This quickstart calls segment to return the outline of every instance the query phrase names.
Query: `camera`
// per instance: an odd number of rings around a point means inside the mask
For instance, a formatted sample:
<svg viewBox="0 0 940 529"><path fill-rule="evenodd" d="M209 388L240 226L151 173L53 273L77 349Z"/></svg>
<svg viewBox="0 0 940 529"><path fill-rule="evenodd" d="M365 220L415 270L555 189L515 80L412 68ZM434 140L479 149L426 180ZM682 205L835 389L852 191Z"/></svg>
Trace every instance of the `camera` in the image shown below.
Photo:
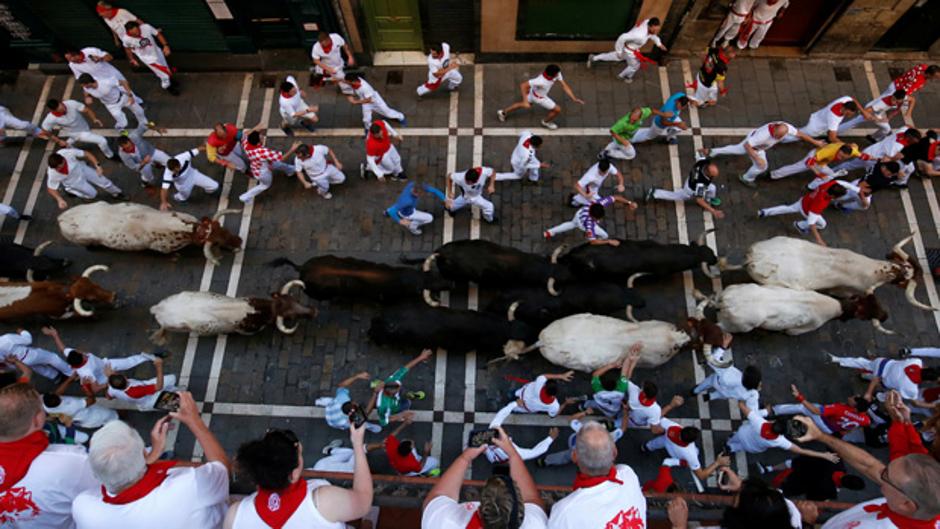
<svg viewBox="0 0 940 529"><path fill-rule="evenodd" d="M357 406L349 413L348 417L351 423L357 428L361 427L367 420L364 410L361 407Z"/></svg>
<svg viewBox="0 0 940 529"><path fill-rule="evenodd" d="M499 431L495 429L486 429L482 430L475 430L471 432L468 441L468 447L475 448L488 444L492 444L492 440L499 437Z"/></svg>
<svg viewBox="0 0 940 529"><path fill-rule="evenodd" d="M162 391L159 395L153 409L157 410L171 412L178 412L180 405L180 397L178 393L167 391Z"/></svg>
<svg viewBox="0 0 940 529"><path fill-rule="evenodd" d="M786 422L786 430L785 435L790 439L796 439L802 437L807 433L808 429L806 425L793 417Z"/></svg>

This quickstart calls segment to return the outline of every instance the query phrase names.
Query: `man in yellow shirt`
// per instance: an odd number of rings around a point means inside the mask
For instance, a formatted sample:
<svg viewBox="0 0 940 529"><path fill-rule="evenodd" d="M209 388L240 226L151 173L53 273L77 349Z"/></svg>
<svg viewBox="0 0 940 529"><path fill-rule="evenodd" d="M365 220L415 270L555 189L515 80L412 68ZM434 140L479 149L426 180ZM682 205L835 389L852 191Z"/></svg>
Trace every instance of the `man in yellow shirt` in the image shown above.
<svg viewBox="0 0 940 529"><path fill-rule="evenodd" d="M779 179L806 171L812 171L816 178L808 184L808 189L815 189L819 186L847 173L846 171L833 171L828 165L845 161L857 157L867 159L868 155L861 153L858 148L857 144L849 144L841 142L834 142L812 150L802 160L771 171L770 176L773 180Z"/></svg>

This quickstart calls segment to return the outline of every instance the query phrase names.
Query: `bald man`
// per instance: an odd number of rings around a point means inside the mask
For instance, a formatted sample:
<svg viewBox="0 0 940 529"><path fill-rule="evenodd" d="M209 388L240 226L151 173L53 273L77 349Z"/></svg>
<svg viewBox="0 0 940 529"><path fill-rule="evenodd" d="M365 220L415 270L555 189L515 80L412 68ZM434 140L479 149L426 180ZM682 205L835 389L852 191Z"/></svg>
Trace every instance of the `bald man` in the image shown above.
<svg viewBox="0 0 940 529"><path fill-rule="evenodd" d="M794 136L817 147L824 146L825 142L814 139L787 122L771 122L754 129L739 143L710 149L706 148L701 149L700 153L705 156L715 157L723 155L748 155L752 162L751 167L744 173L739 176L739 180L748 187L755 187L756 177L768 170L766 151L782 141L790 135Z"/></svg>

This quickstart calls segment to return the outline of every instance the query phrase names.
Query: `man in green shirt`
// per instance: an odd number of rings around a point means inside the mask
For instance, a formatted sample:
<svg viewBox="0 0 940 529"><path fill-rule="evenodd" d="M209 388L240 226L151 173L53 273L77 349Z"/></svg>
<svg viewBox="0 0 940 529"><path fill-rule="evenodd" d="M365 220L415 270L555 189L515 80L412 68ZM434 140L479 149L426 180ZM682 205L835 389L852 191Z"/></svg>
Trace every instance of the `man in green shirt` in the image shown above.
<svg viewBox="0 0 940 529"><path fill-rule="evenodd" d="M653 116L668 118L673 117L671 112L664 112L648 107L635 107L631 112L618 120L610 129L612 140L598 156L598 158L614 158L628 160L635 159L636 153L631 141L634 135L643 125L644 121Z"/></svg>
<svg viewBox="0 0 940 529"><path fill-rule="evenodd" d="M411 368L431 358L433 352L429 349L424 349L422 353L383 381L373 382L374 388L374 396L365 412L367 417L374 408L377 412L379 424L384 427L391 422L400 422L404 420L403 412L410 409L412 400L421 400L425 398L425 393L421 391L413 392L406 392L403 399L401 392L401 381Z"/></svg>

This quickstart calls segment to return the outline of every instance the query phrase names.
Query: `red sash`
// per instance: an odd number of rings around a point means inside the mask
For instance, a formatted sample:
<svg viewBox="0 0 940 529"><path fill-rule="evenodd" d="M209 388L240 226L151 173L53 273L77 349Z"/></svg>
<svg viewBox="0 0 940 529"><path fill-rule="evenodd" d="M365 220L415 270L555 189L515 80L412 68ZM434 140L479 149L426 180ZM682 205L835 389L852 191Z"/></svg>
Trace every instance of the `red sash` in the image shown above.
<svg viewBox="0 0 940 529"><path fill-rule="evenodd" d="M601 476L588 476L578 472L573 484L573 489L589 488L609 481L621 485L624 483L617 478L617 473L616 468L612 466L607 475Z"/></svg>
<svg viewBox="0 0 940 529"><path fill-rule="evenodd" d="M146 385L141 385L135 386L128 388L125 392L126 395L131 398L136 399L142 398L156 393L156 384L148 384Z"/></svg>
<svg viewBox="0 0 940 529"><path fill-rule="evenodd" d="M161 485L164 480L168 477L168 471L176 465L176 461L159 461L148 466L145 474L140 480L117 495L112 496L108 494L104 486L102 486L102 502L114 505L122 505L134 502L144 497Z"/></svg>
<svg viewBox="0 0 940 529"><path fill-rule="evenodd" d="M876 513L876 519L881 520L887 518L899 529L934 529L940 520L940 516L934 518L930 520L920 520L907 517L894 512L889 507L887 502L879 505L873 504L868 505L862 508L867 513Z"/></svg>
<svg viewBox="0 0 940 529"><path fill-rule="evenodd" d="M259 489L254 501L254 506L259 517L272 529L279 529L284 526L307 497L307 482L302 479L279 491L271 491Z"/></svg>
<svg viewBox="0 0 940 529"><path fill-rule="evenodd" d="M0 492L6 491L25 477L32 463L50 444L47 435L40 429L16 441L5 443L0 443L0 477Z"/></svg>

